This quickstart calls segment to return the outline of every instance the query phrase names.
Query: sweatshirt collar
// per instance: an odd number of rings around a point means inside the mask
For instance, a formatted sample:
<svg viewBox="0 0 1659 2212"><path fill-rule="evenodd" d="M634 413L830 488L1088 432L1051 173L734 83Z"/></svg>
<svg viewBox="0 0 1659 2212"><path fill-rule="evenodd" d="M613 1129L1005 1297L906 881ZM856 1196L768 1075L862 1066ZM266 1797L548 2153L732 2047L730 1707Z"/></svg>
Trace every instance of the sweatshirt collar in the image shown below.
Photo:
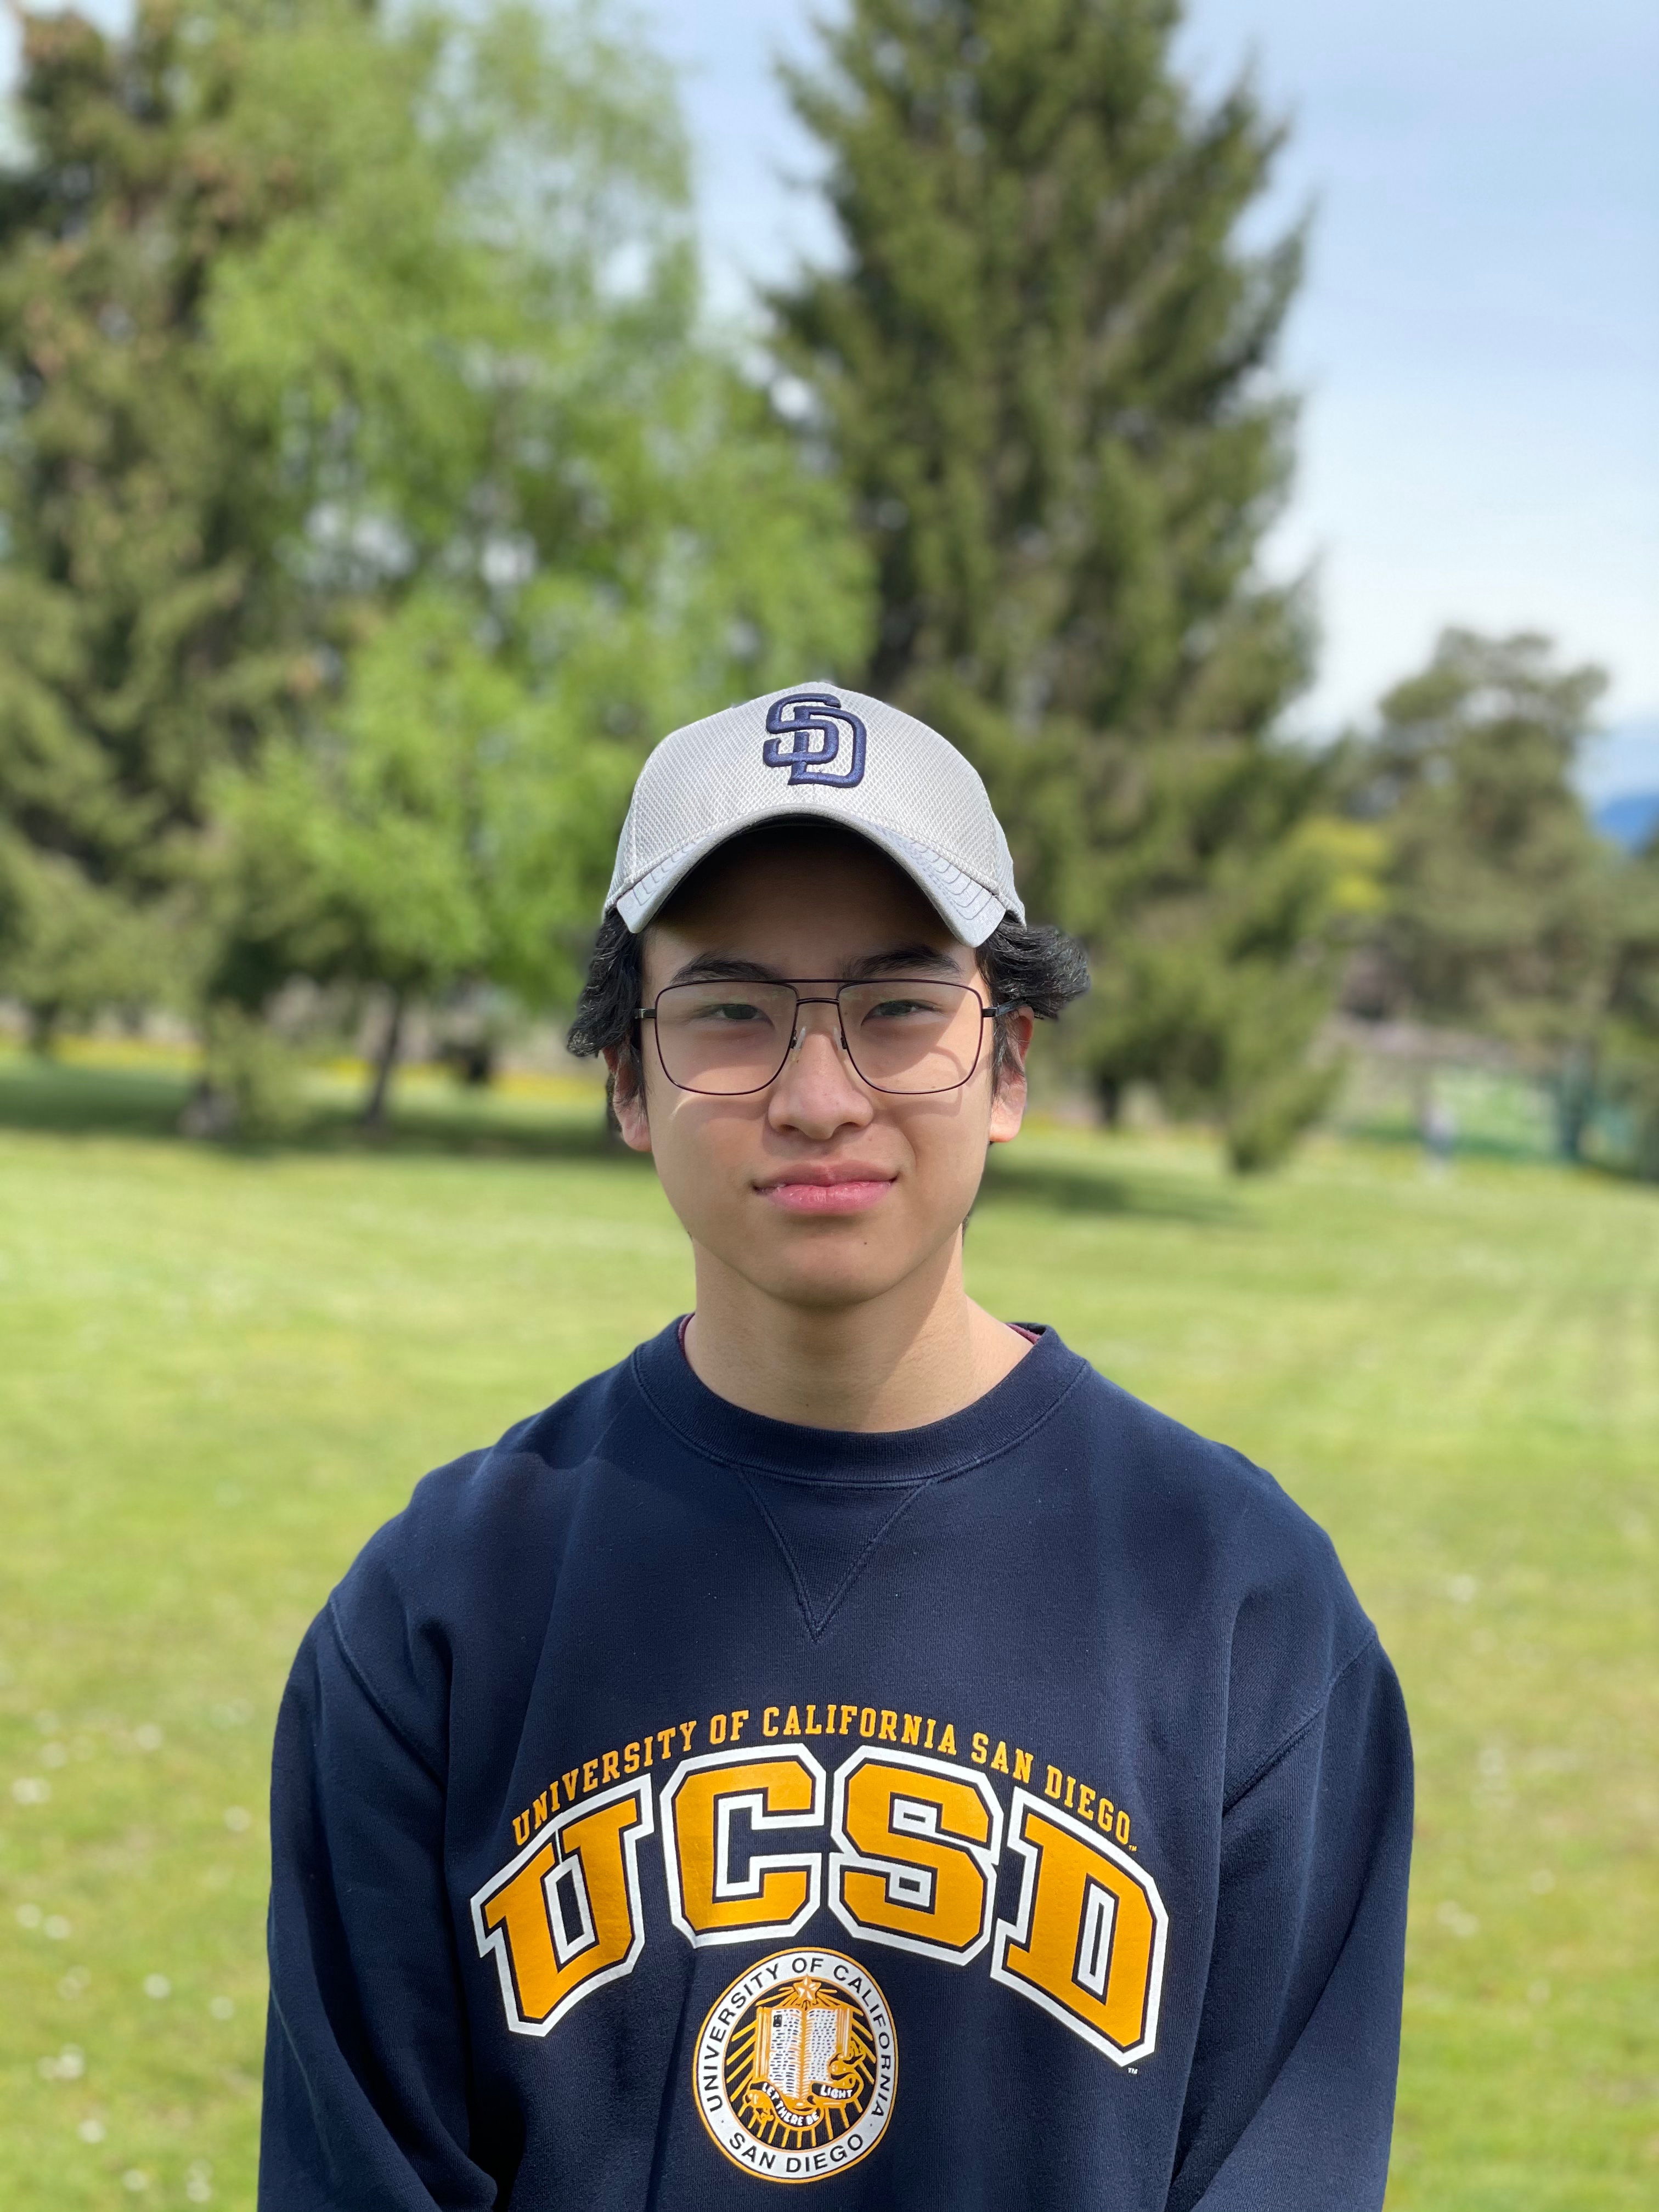
<svg viewBox="0 0 1659 2212"><path fill-rule="evenodd" d="M714 1394L696 1376L681 1346L678 1319L630 1356L632 1376L656 1418L702 1456L803 1482L902 1486L957 1473L1012 1449L1048 1418L1089 1369L1052 1328L1027 1323L1037 1335L1032 1349L1007 1376L979 1400L941 1420L911 1429L867 1433L784 1423L738 1407Z"/></svg>

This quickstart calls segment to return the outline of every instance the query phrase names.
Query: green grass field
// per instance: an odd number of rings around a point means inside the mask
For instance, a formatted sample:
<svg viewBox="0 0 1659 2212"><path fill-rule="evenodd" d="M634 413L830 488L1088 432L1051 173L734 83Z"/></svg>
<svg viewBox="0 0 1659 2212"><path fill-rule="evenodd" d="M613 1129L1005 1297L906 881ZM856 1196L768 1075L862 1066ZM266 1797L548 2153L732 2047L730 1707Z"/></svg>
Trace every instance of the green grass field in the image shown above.
<svg viewBox="0 0 1659 2212"><path fill-rule="evenodd" d="M686 1252L647 1170L596 1142L592 1106L410 1089L391 1140L369 1151L326 1119L307 1142L259 1155L172 1141L181 1079L156 1069L38 1068L0 1060L0 2203L11 2212L252 2203L262 2017L265 1761L275 1705L292 1648L331 1582L422 1471L608 1364L689 1300ZM1280 1180L1230 1183L1200 1144L1036 1132L998 1166L969 1236L972 1288L1006 1316L1044 1318L1124 1384L1264 1462L1330 1530L1405 1679L1419 1758L1419 1822L1393 2207L1396 2212L1608 2212L1659 2204L1659 1192L1540 1166L1469 1164L1436 1181L1405 1150L1319 1142Z"/></svg>

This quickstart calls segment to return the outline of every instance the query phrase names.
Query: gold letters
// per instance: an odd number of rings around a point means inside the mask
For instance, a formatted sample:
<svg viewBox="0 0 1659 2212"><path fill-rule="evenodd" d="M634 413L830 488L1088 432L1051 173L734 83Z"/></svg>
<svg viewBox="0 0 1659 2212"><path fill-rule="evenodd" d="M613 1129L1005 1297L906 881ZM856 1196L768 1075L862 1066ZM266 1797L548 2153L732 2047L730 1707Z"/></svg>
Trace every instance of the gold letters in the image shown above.
<svg viewBox="0 0 1659 2212"><path fill-rule="evenodd" d="M1017 1917L998 1925L991 1976L1036 2002L1117 2063L1125 2066L1152 2050L1155 2041L1167 1929L1167 1913L1152 1880L1118 1849L1078 1820L1024 1790L1015 1790L1008 1840L1025 1862Z"/></svg>
<svg viewBox="0 0 1659 2212"><path fill-rule="evenodd" d="M751 1849L745 1872L732 1865L733 1816L744 1814L754 1841L767 1832L820 1826L823 1818L824 1771L803 1747L782 1745L703 1755L684 1762L662 1792L663 1848L672 1919L694 1945L739 1942L760 1936L787 1936L797 1931L817 1908L821 1897L822 1854L816 1850L771 1854Z"/></svg>
<svg viewBox="0 0 1659 2212"><path fill-rule="evenodd" d="M978 1777L915 1753L858 1752L836 1774L832 1832L839 1850L832 1864L830 1908L851 1933L957 1964L976 1956L989 1939L995 1869L1000 1854L1002 1809L991 1788Z"/></svg>
<svg viewBox="0 0 1659 2212"><path fill-rule="evenodd" d="M494 1955L509 2029L540 2037L592 1990L631 1972L644 1940L638 1862L640 1840L659 1827L671 1919L694 1946L797 1936L823 1902L851 1935L956 1965L990 1950L991 1978L1043 2009L1118 2065L1129 2065L1155 2047L1169 1919L1154 1881L1133 1859L1128 1812L1062 1768L1044 1766L1042 1793L1017 1785L1006 1819L989 1775L1011 1772L1007 1741L969 1731L970 1766L909 1747L938 1737L940 1754L956 1753L954 1723L882 1707L830 1705L821 1731L816 1706L763 1709L763 1743L732 1748L750 1714L742 1707L708 1717L708 1740L726 1747L686 1757L699 1723L680 1723L604 1753L548 1783L512 1820L516 1855L473 1896L471 1907L480 1958ZM1005 1831L1024 1863L1016 1915L998 1923L994 1896ZM829 1777L798 1732L805 1712L806 1732L862 1735L826 1788ZM1034 1755L1015 1747L1011 1766L1016 1785L1030 1782ZM665 1765L657 1819L649 1767ZM827 1816L833 1841L827 1878L820 1836Z"/></svg>
<svg viewBox="0 0 1659 2212"><path fill-rule="evenodd" d="M508 2027L514 2033L540 2037L591 1990L631 1972L644 1941L639 1897L638 1844L653 1826L649 1784L642 1781L627 1784L559 1816L471 1900L478 1954L495 1955Z"/></svg>

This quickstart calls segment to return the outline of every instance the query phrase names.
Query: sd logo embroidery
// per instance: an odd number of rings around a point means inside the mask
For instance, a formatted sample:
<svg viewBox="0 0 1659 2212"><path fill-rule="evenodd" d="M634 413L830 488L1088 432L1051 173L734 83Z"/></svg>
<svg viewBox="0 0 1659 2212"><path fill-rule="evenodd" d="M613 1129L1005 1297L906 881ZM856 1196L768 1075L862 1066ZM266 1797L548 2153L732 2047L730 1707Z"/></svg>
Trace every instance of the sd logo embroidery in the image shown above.
<svg viewBox="0 0 1659 2212"><path fill-rule="evenodd" d="M706 2017L694 2053L694 2084L702 2118L715 2144L728 2159L750 2174L781 2182L806 2182L843 2171L868 2154L881 2138L891 2113L896 2081L896 2038L886 1999L866 1968L833 1951L805 1950L775 1953L730 1984Z"/></svg>
<svg viewBox="0 0 1659 2212"><path fill-rule="evenodd" d="M848 709L836 694L799 693L774 701L769 708L764 724L769 734L761 749L763 763L769 768L788 768L790 784L817 783L848 788L858 784L864 775L867 733L862 720ZM846 768L837 766L842 744L842 725L851 740L850 758Z"/></svg>

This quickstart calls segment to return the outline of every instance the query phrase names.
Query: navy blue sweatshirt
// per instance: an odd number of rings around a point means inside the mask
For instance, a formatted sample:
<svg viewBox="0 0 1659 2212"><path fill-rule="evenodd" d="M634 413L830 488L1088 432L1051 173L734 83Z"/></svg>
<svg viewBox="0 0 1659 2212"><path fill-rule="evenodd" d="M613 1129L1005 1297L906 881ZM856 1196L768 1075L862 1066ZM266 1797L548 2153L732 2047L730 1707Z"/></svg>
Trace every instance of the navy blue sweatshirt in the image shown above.
<svg viewBox="0 0 1659 2212"><path fill-rule="evenodd" d="M1409 1738L1396 1680L1324 1536L1263 1472L1115 1389L1047 1331L1005 1381L964 1412L916 1431L868 1435L790 1426L732 1407L697 1382L672 1328L483 1452L434 1473L362 1553L305 1639L282 1706L275 1754L269 2033L259 2204L268 2212L677 2212L776 2203L775 2185L804 2186L827 2211L1364 2212L1382 2202L1396 2066L1411 1808Z"/></svg>

